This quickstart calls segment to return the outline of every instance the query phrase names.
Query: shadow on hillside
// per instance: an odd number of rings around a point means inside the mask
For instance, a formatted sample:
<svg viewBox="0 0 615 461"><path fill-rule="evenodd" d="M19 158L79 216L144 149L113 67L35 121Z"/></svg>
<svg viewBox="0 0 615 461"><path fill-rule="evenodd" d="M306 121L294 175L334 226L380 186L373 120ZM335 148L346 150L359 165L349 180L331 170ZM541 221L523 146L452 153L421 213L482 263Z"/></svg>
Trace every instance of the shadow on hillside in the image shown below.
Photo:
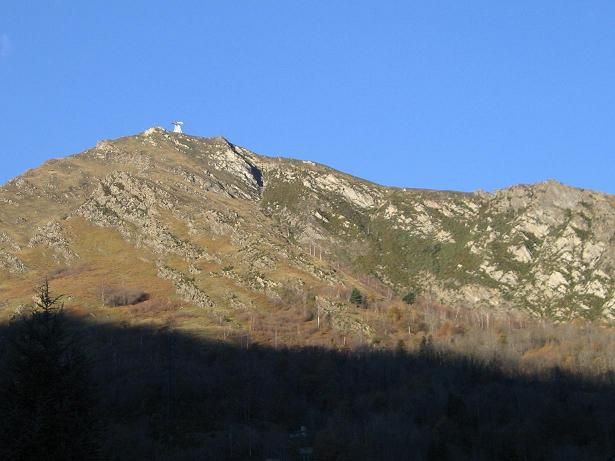
<svg viewBox="0 0 615 461"><path fill-rule="evenodd" d="M495 364L485 366L462 357L436 354L427 347L419 354L367 350L335 351L317 348L275 349L253 345L214 342L163 329L102 325L71 318L70 322L79 335L87 355L99 405L95 409L104 426L100 436L104 459L121 460L147 459L152 460L297 460L605 460L615 453L615 392L612 376L599 383L555 371L541 377L507 376ZM7 325L0 330L0 351L5 361Z"/></svg>

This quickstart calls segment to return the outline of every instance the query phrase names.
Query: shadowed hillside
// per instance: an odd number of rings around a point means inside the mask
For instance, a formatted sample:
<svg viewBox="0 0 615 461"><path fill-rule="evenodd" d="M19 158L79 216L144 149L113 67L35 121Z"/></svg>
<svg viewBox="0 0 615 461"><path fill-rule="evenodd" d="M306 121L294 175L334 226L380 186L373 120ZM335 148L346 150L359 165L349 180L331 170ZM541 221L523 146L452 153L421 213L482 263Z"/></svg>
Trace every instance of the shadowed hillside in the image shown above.
<svg viewBox="0 0 615 461"><path fill-rule="evenodd" d="M615 377L612 372L590 379L556 370L533 374L502 371L498 362L489 363L437 351L426 341L417 353L359 348L352 350L329 350L322 348L274 348L251 344L242 336L218 342L197 338L169 327L153 328L114 324L100 324L69 316L70 329L79 336L89 364L101 427L100 442L104 459L201 460L296 460L299 448L313 448L313 460L605 460L615 452ZM6 353L6 335L13 326L4 326L0 332L2 364ZM305 434L298 432L301 425L307 428Z"/></svg>

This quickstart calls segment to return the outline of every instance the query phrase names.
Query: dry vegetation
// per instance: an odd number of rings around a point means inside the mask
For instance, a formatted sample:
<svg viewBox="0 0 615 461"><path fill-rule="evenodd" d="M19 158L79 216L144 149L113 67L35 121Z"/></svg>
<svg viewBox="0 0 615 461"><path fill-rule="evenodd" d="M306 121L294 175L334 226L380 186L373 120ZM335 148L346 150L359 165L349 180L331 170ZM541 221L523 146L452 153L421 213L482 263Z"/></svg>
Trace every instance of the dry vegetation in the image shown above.
<svg viewBox="0 0 615 461"><path fill-rule="evenodd" d="M379 297L375 291L367 297L367 306L355 308L348 304L350 288L340 286L317 291L287 286L268 299L269 308L212 317L224 339L234 337L241 342L255 342L276 346L323 346L338 349L354 349L361 348L418 351L427 344L435 351L450 352L484 363L491 363L511 372L538 373L556 368L587 376L604 376L615 372L615 333L612 327L601 323L582 320L565 323L536 318L517 310L495 310L463 306L445 307L420 296L414 304L409 305L394 297L390 299ZM365 326L369 333L340 329L327 313L319 312L318 299L320 295L336 300L347 308L344 315Z"/></svg>

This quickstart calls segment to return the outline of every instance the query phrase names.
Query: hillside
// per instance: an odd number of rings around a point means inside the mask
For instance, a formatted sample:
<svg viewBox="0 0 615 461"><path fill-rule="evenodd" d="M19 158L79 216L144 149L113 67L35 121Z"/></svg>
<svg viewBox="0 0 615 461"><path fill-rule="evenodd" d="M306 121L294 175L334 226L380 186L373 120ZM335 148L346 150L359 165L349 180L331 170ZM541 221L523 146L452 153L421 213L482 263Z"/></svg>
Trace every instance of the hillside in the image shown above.
<svg viewBox="0 0 615 461"><path fill-rule="evenodd" d="M30 459L34 453L68 460L67 449L97 455L92 459L229 460L295 459L332 460L385 460L413 458L419 460L604 460L614 453L615 345L612 326L615 318L615 197L549 182L486 193L465 193L383 187L311 162L259 156L222 138L200 138L153 128L138 135L100 143L83 153L45 163L0 187L0 414L0 458ZM45 298L39 284L44 277L64 308L48 316L31 308Z"/></svg>
<svg viewBox="0 0 615 461"><path fill-rule="evenodd" d="M300 336L297 324L305 321L319 323L325 315L335 330L346 335L375 336L361 309L351 305L347 300L352 287L360 288L366 304L376 309L411 292L419 299L451 307L484 308L498 313L516 309L556 320L584 319L615 320L615 197L554 182L517 186L492 193L464 193L383 187L311 162L261 156L219 137L203 138L152 128L138 135L102 142L80 154L47 162L0 187L0 291L3 301L2 317L6 318L30 300L33 285L47 274L55 291L70 294L66 305L83 315L138 321L170 321L182 328L220 334L233 329L254 328L255 317L279 304L301 305L301 321L280 318L275 335L287 339ZM131 308L109 309L110 304L133 304Z"/></svg>

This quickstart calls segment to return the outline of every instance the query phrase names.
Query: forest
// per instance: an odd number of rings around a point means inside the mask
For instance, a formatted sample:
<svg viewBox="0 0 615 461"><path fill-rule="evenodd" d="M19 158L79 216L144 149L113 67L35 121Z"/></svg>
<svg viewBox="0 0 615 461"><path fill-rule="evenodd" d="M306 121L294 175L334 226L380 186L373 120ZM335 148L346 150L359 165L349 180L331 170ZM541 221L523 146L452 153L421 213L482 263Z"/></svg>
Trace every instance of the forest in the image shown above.
<svg viewBox="0 0 615 461"><path fill-rule="evenodd" d="M598 360L612 344L611 334L597 326L561 326L537 323L511 326L504 341L500 322L474 322L483 335L472 353L467 335L437 332L456 328L444 313L429 321L439 310L407 305L401 313L384 314L393 326L402 318L415 316L417 348L396 340L395 347L347 342L340 347L304 346L247 341L242 334L228 334L224 339L204 338L174 328L172 324L144 326L104 323L63 311L60 300L50 293L47 284L33 309L16 316L0 330L1 403L0 452L1 459L208 460L563 460L607 461L615 452L615 374L611 362ZM520 344L523 331L539 350L558 351L574 327L578 336L568 338L578 358L568 366L558 366L559 358L522 360L511 355L508 343Z"/></svg>

